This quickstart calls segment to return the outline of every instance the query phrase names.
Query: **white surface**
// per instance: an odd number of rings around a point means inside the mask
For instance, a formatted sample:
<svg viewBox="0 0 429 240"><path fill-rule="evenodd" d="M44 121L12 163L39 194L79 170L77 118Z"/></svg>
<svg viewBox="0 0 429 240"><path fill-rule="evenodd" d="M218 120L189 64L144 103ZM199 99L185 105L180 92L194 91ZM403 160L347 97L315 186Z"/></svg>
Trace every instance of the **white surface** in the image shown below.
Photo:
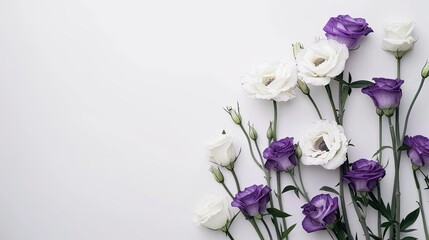
<svg viewBox="0 0 429 240"><path fill-rule="evenodd" d="M419 39L414 49L404 57L402 74L405 79L403 104L407 107L420 79L420 69L429 56L428 1L361 0L287 1L274 0L202 1L195 0L145 1L103 1L99 0L61 1L48 0L32 1L0 1L0 240L133 239L221 239L223 234L196 227L191 220L196 203L213 193L223 194L223 190L212 178L203 145L223 129L234 135L244 151L236 166L242 186L265 182L249 157L243 137L221 108L240 100L243 117L254 122L262 137L271 117L271 103L247 98L240 87L240 77L261 61L292 58L290 44L299 40L308 46L315 36L323 35L322 29L329 17L344 14L366 18L374 32L362 41L360 49L352 53L347 67L356 79L369 79L374 76L395 77L395 61L392 55L380 49L383 22L407 18L416 22L415 34ZM356 146L349 151L351 160L371 156L377 148L377 120L370 99L355 91L347 104L345 124L347 134ZM299 93L296 99L279 107L280 119L279 136L297 136L317 117L308 100ZM303 172L311 196L323 185L335 186L337 173L316 167L306 167ZM429 92L426 86L415 108L408 133L429 135L427 108ZM406 157L403 162L403 215L415 208L416 193ZM231 230L237 240L257 239L250 225L240 220ZM295 215L287 221L300 224L302 217L299 209L303 202L287 194L286 211ZM293 239L329 239L323 231L307 235L299 228L292 233ZM325 117L331 114L322 89L313 89L314 96L319 102ZM385 195L389 199L391 189L386 186ZM414 228L422 229L419 220ZM425 191L426 207L429 195ZM291 180L284 178L284 186ZM356 223L353 230L360 230Z"/></svg>

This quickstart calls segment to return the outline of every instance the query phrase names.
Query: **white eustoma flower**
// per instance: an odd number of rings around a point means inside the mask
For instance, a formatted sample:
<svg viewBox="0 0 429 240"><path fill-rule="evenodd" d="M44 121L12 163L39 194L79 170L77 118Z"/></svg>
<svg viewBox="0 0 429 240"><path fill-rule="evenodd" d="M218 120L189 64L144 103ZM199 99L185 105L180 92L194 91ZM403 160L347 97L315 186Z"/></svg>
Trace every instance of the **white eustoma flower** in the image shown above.
<svg viewBox="0 0 429 240"><path fill-rule="evenodd" d="M415 24L412 22L400 22L396 23L390 23L383 26L384 32L384 37L382 41L382 48L387 51L395 52L406 52L412 47L416 40L412 35L412 32Z"/></svg>
<svg viewBox="0 0 429 240"><path fill-rule="evenodd" d="M219 196L211 196L198 206L195 212L195 215L193 219L196 224L201 225L213 230L217 230L222 228L231 220L230 205L227 201L225 197Z"/></svg>
<svg viewBox="0 0 429 240"><path fill-rule="evenodd" d="M320 120L313 124L313 125L298 142L302 152L301 162L305 165L319 165L327 169L335 169L342 165L345 161L348 147L348 142L346 137L344 134L344 129L334 121Z"/></svg>
<svg viewBox="0 0 429 240"><path fill-rule="evenodd" d="M274 62L270 62L264 63L256 67L252 73L247 77L247 81L242 84L245 91L247 91L250 97L261 99L269 100L282 101L287 101L295 97L294 91L297 81L297 73L296 66L293 62L288 63L278 61Z"/></svg>
<svg viewBox="0 0 429 240"><path fill-rule="evenodd" d="M226 167L230 165L235 161L237 157L236 152L233 145L233 140L231 136L227 134L221 134L216 140L207 146L207 150L211 161L221 166Z"/></svg>
<svg viewBox="0 0 429 240"><path fill-rule="evenodd" d="M332 78L337 76L344 70L346 61L349 56L349 51L345 44L338 43L337 41L329 39L330 40L322 40L318 41L309 48L305 48L301 51L299 53L297 57L298 73L299 78L306 83L316 86L324 86L328 84Z"/></svg>

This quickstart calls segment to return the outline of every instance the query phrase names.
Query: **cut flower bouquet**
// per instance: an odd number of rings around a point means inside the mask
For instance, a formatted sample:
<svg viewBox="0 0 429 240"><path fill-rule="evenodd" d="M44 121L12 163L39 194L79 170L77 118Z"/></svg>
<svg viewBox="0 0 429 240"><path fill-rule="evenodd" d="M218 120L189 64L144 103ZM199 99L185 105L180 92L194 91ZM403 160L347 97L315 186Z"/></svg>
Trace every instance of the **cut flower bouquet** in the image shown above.
<svg viewBox="0 0 429 240"><path fill-rule="evenodd" d="M242 160L256 165L266 181L242 188L233 164L240 158L240 152L235 149L232 136L223 131L217 140L208 146L209 158L213 164L210 169L216 181L223 186L228 197L212 197L199 206L195 214L195 222L210 229L222 231L228 239L234 239L230 228L237 217L244 217L253 227L259 239L290 239L289 234L300 225L306 232L325 231L334 239L344 240L371 239L379 240L384 239L406 240L417 239L412 233L423 231L425 238L429 240L421 183L429 187L429 179L424 167L429 156L429 139L423 135L407 136L407 128L413 107L429 74L429 62L422 67L420 84L409 106L401 106L402 88L407 83L401 77L401 59L413 46L416 41L412 34L414 23L410 22L385 24L382 45L383 50L391 52L397 63L397 78L374 77L370 80L353 81L351 74L344 71L351 51L358 51L361 39L374 31L363 18L354 18L347 15L340 15L329 19L323 28L326 38L317 40L313 45L306 47L299 43L292 44L293 60L286 62L279 61L264 63L255 68L241 85L251 98L273 102L273 117L266 132L268 143L265 149L260 146L261 138L252 124L245 125L239 106L235 108L228 106L223 108L241 130L248 145L246 149L252 158ZM379 145L372 159L349 159L348 152L353 145L345 130L348 126L343 123L347 100L353 94L366 94L369 98L367 103L371 113L379 115ZM308 98L319 118L300 136L278 136L277 105L297 98L296 87L302 92L299 97ZM329 171L339 172L338 186L321 186L319 193L312 196L307 192L300 169L306 165L317 165ZM417 209L406 213L401 210L401 178L412 176L418 193ZM302 201L302 224L290 223L283 206L286 200L283 194L292 190ZM311 88L323 88L332 111L323 115L311 93ZM410 176L400 176L401 162L411 160ZM350 228L350 214L358 218L360 226L359 235ZM389 144L383 145L381 132L385 129L390 132ZM224 176L228 171L235 181L234 189L225 182ZM282 186L281 178L286 174L294 184ZM393 171L387 171L386 166L389 162L385 155L389 151ZM386 189L393 194L387 199L383 199L381 192ZM424 229L412 227L420 217ZM393 175L393 182L381 182L386 175ZM375 212L376 220L368 222L369 211ZM349 202L353 205L353 212L345 207ZM405 120L402 124L400 114L405 112ZM333 84L339 93L333 93Z"/></svg>

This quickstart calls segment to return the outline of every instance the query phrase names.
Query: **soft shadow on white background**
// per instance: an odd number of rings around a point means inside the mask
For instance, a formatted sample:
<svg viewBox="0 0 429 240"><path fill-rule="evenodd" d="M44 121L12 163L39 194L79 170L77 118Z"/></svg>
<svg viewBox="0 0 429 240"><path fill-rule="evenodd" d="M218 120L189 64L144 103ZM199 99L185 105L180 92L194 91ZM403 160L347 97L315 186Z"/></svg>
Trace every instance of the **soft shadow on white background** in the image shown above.
<svg viewBox="0 0 429 240"><path fill-rule="evenodd" d="M235 167L243 187L265 182L251 160L243 136L221 108L239 101L244 119L252 121L262 137L272 116L271 103L247 98L240 86L241 77L261 61L292 59L291 43L299 41L309 46L316 36L323 36L322 28L330 17L342 14L366 18L374 32L363 40L359 49L351 54L347 67L355 79L370 79L375 76L395 77L395 59L391 54L381 50L382 23L395 20L412 20L416 22L414 34L419 38L414 49L404 57L402 75L405 80L403 105L407 107L420 79L420 69L429 56L428 4L425 0L414 1L326 0L285 1L275 0L199 1L195 0L169 1L103 1L99 0L61 1L48 0L34 1L0 1L0 239L7 240L174 239L223 239L222 233L196 227L192 220L195 205L210 194L224 194L223 190L213 179L208 169L210 165L205 152L205 145L224 129L236 137L236 145L244 150ZM377 148L377 120L371 100L355 90L348 102L345 120L346 134L357 147L350 150L350 159L370 158ZM279 136L299 136L317 117L308 100L300 92L295 100L279 106ZM338 182L337 171L329 171L316 167L304 167L303 174L310 194L315 196L322 185L334 186ZM415 107L408 134L429 135L427 108L429 93L426 86ZM403 158L403 214L417 207L409 162ZM285 202L286 211L294 215L287 222L300 224L302 201L289 194ZM257 239L250 224L241 219L230 229L237 239ZM292 234L293 239L330 239L325 232L307 234L298 227ZM319 89L311 89L326 118L331 116L324 92ZM390 174L384 181L386 200L390 195ZM418 220L414 228L422 229ZM424 191L424 199L429 200L428 193ZM284 187L291 179L284 178ZM360 231L355 222L353 231Z"/></svg>

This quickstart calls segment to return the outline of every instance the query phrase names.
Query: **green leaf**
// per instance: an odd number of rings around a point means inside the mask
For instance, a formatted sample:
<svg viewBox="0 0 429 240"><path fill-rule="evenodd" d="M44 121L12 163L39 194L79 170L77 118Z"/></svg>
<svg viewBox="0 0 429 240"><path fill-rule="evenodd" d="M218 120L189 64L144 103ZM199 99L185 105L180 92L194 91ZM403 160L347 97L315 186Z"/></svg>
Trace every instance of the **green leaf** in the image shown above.
<svg viewBox="0 0 429 240"><path fill-rule="evenodd" d="M364 80L359 80L357 81L351 82L348 86L351 88L363 88L373 84L375 83L370 81Z"/></svg>
<svg viewBox="0 0 429 240"><path fill-rule="evenodd" d="M284 212L278 209L274 208L268 208L267 211L269 214L275 217L283 218L287 218L287 217L291 216L291 215Z"/></svg>
<svg viewBox="0 0 429 240"><path fill-rule="evenodd" d="M295 228L296 224L293 224L293 225L289 227L286 231L282 232L281 237L281 239L287 238L287 237L294 228Z"/></svg>
<svg viewBox="0 0 429 240"><path fill-rule="evenodd" d="M400 226L400 230L402 231L406 229L414 223L417 219L419 215L420 211L420 207L419 207L410 213L401 221Z"/></svg>
<svg viewBox="0 0 429 240"><path fill-rule="evenodd" d="M417 240L417 238L409 236L405 237L400 240Z"/></svg>
<svg viewBox="0 0 429 240"><path fill-rule="evenodd" d="M340 195L336 190L332 188L327 186L323 186L323 187L318 190L320 190L330 192L335 194Z"/></svg>
<svg viewBox="0 0 429 240"><path fill-rule="evenodd" d="M373 157L380 153L382 151L387 148L394 149L390 146L383 146L377 150L372 156Z"/></svg>
<svg viewBox="0 0 429 240"><path fill-rule="evenodd" d="M282 193L285 193L289 191L294 191L297 197L300 198L299 193L299 189L296 187L292 185L290 185L286 186L283 190Z"/></svg>

